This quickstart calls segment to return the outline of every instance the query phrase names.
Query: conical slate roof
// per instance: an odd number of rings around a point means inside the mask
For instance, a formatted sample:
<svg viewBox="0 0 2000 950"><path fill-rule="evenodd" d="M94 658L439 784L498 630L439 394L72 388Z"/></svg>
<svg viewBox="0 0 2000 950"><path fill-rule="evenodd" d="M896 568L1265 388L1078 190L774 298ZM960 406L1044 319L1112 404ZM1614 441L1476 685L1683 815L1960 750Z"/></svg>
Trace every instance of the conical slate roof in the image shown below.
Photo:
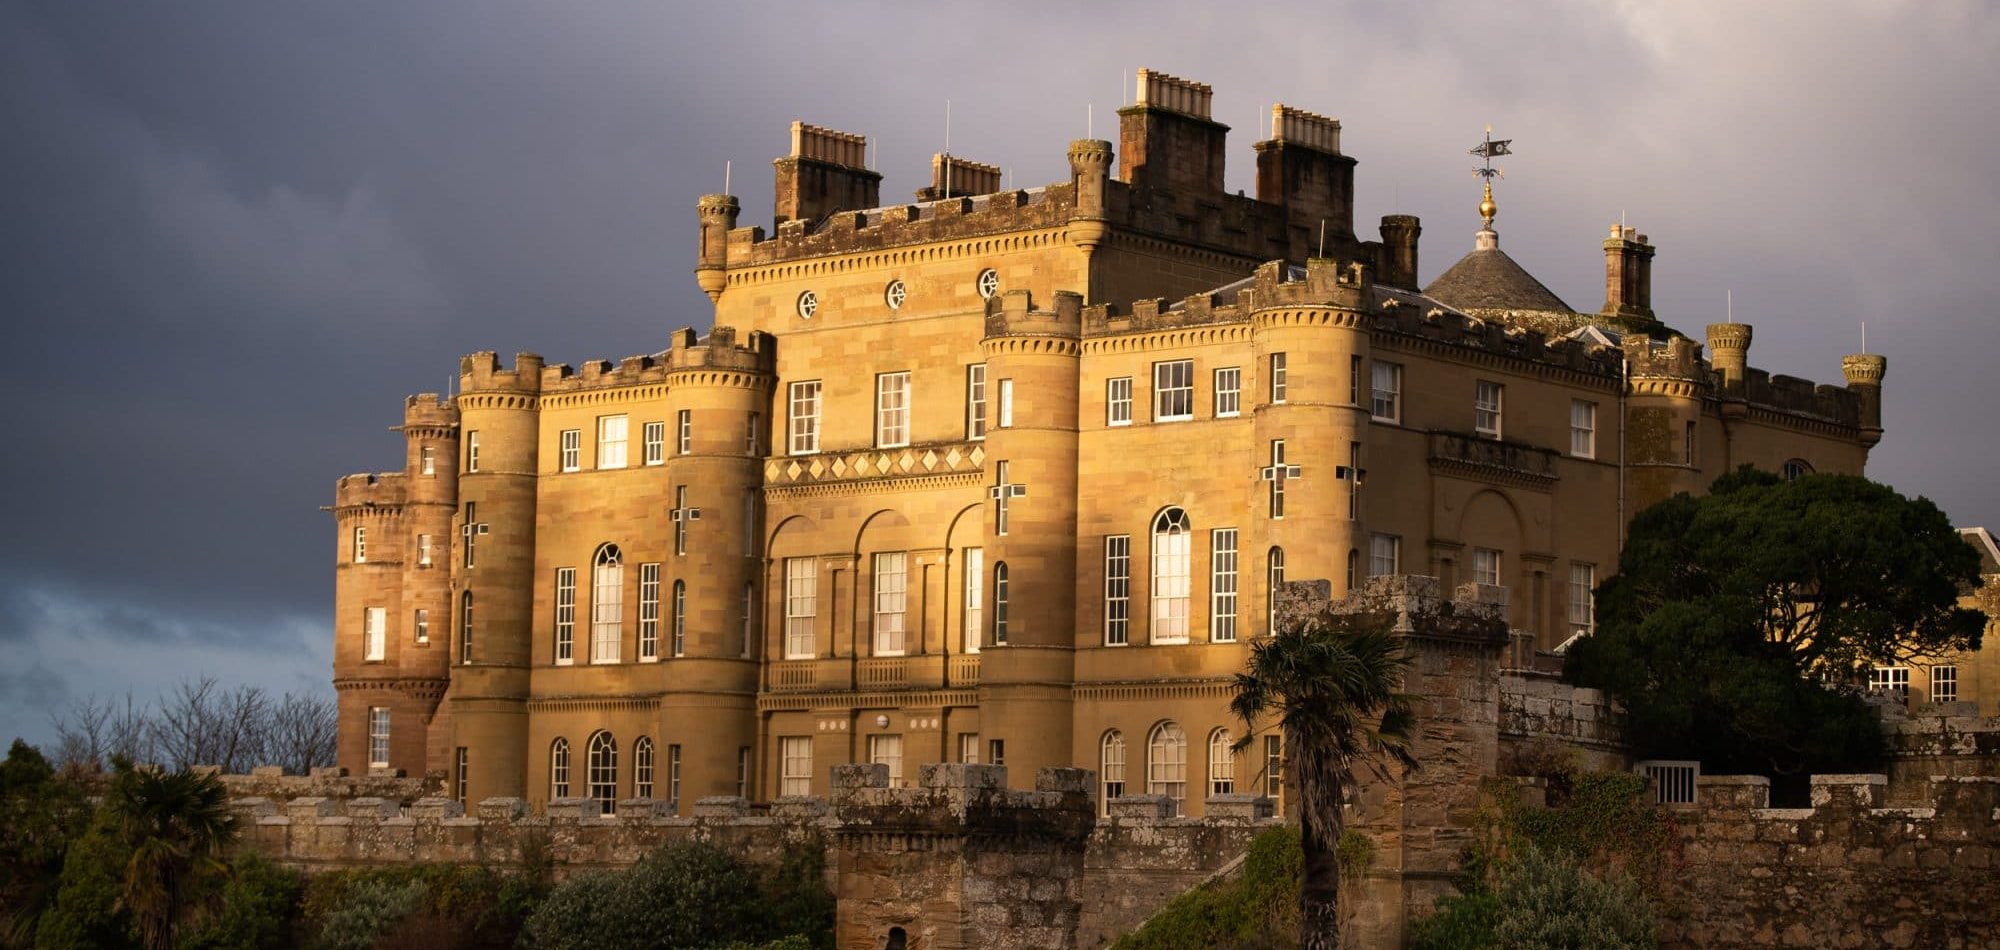
<svg viewBox="0 0 2000 950"><path fill-rule="evenodd" d="M1426 296L1468 313L1507 311L1574 313L1571 308L1497 246L1497 240L1481 240L1478 246L1423 289Z"/></svg>

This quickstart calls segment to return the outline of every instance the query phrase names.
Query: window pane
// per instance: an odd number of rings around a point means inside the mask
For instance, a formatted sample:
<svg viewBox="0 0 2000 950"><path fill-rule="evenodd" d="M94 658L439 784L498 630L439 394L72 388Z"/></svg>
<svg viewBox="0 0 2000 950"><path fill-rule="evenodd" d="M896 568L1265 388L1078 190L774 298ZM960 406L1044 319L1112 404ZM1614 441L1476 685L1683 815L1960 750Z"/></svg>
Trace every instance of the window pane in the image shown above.
<svg viewBox="0 0 2000 950"><path fill-rule="evenodd" d="M1109 380L1107 386L1107 425L1114 426L1129 425L1132 420L1132 380L1129 376Z"/></svg>
<svg viewBox="0 0 2000 950"><path fill-rule="evenodd" d="M1215 371L1214 389L1215 393L1215 416L1220 417L1233 417L1240 414L1241 396L1240 392L1241 380L1241 370L1237 367L1227 367Z"/></svg>
<svg viewBox="0 0 2000 950"><path fill-rule="evenodd" d="M906 588L906 555L902 552L877 553L874 562L874 624L875 638L874 653L879 656L901 656L905 650Z"/></svg>
<svg viewBox="0 0 2000 950"><path fill-rule="evenodd" d="M1376 419L1392 422L1400 422L1400 393L1402 377L1402 367L1397 364L1375 361L1371 368L1372 392L1371 414Z"/></svg>
<svg viewBox="0 0 2000 950"><path fill-rule="evenodd" d="M788 451L793 455L819 451L819 421L820 381L814 380L794 383L790 387L789 410L790 438Z"/></svg>
<svg viewBox="0 0 2000 950"><path fill-rule="evenodd" d="M1211 640L1217 642L1230 642L1236 640L1237 592L1237 531L1231 528L1213 530L1211 555L1212 577Z"/></svg>
<svg viewBox="0 0 2000 950"><path fill-rule="evenodd" d="M1116 535L1107 537L1105 543L1105 641L1107 645L1123 645L1129 642L1130 535Z"/></svg>
<svg viewBox="0 0 2000 950"><path fill-rule="evenodd" d="M1188 638L1191 559L1190 525L1184 510L1173 508L1161 513L1154 522L1152 553L1152 608L1149 643L1184 643Z"/></svg>
<svg viewBox="0 0 2000 950"><path fill-rule="evenodd" d="M1193 362L1189 360L1154 363L1154 421L1169 421L1191 419L1193 402Z"/></svg>
<svg viewBox="0 0 2000 950"><path fill-rule="evenodd" d="M785 646L787 660L810 658L815 654L814 631L816 612L817 561L811 558L788 558L785 562L786 571L785 622L786 641Z"/></svg>
<svg viewBox="0 0 2000 950"><path fill-rule="evenodd" d="M983 548L965 548L963 569L965 591L963 605L963 651L967 653L979 653L984 629L984 613L985 605Z"/></svg>
<svg viewBox="0 0 2000 950"><path fill-rule="evenodd" d="M600 417L598 427L598 456L597 467L601 469L612 469L626 467L626 447L628 431L627 424L627 416Z"/></svg>
<svg viewBox="0 0 2000 950"><path fill-rule="evenodd" d="M881 374L877 378L877 419L876 430L878 447L897 447L909 444L910 400L910 372Z"/></svg>

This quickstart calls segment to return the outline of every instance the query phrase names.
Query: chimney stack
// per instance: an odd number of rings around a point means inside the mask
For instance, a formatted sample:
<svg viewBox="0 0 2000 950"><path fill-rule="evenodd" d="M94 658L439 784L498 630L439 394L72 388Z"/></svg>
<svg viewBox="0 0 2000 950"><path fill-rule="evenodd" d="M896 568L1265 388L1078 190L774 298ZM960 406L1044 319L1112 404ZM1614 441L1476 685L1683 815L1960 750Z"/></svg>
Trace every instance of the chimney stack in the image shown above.
<svg viewBox="0 0 2000 950"><path fill-rule="evenodd" d="M880 174L866 168L866 137L793 121L791 128L791 154L775 161L775 220L778 225L791 220L815 222L838 210L860 210L879 206Z"/></svg>
<svg viewBox="0 0 2000 950"><path fill-rule="evenodd" d="M1119 147L1120 177L1132 186L1194 194L1222 194L1224 185L1224 147L1228 127L1212 120L1210 113L1212 91L1210 86L1141 68L1137 74L1137 102L1119 110L1121 139Z"/></svg>
<svg viewBox="0 0 2000 950"><path fill-rule="evenodd" d="M1253 145L1257 155L1257 199L1284 207L1295 244L1302 234L1306 238L1305 253L1293 256L1318 256L1322 220L1325 224L1325 235L1345 243L1354 239L1352 201L1354 160L1339 153L1340 124L1337 120L1279 104L1272 105L1270 139Z"/></svg>
<svg viewBox="0 0 2000 950"><path fill-rule="evenodd" d="M999 167L955 157L945 153L934 153L932 163L932 183L915 193L919 201L930 201L953 197L960 197L993 194L1002 189L1002 176Z"/></svg>
<svg viewBox="0 0 2000 950"><path fill-rule="evenodd" d="M1645 235L1623 225L1613 225L1604 246L1606 258L1606 298L1602 312L1607 316L1624 319L1627 324L1643 327L1657 322L1650 300L1650 276L1652 260L1656 250Z"/></svg>
<svg viewBox="0 0 2000 950"><path fill-rule="evenodd" d="M1416 215L1384 215L1379 223L1384 259L1378 268L1378 282L1389 286L1410 290L1418 290L1418 244L1421 231L1420 220Z"/></svg>

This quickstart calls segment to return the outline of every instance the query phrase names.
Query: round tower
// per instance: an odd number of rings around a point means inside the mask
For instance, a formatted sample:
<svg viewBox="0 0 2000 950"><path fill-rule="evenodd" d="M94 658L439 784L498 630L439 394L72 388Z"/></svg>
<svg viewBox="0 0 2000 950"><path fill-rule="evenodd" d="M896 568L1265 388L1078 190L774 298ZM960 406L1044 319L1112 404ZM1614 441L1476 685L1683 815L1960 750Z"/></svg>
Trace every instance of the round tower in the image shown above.
<svg viewBox="0 0 2000 950"><path fill-rule="evenodd" d="M424 730L404 729L410 743L422 737L424 770L449 769L449 716L439 716L439 705L449 681L451 653L450 625L453 614L449 557L453 518L457 503L458 411L454 402L428 393L406 399L402 432L406 440L404 530L400 542L404 545L402 617L408 622L398 666L408 685L412 706Z"/></svg>
<svg viewBox="0 0 2000 950"><path fill-rule="evenodd" d="M337 693L337 764L355 775L378 770L400 770L420 776L425 768L423 722L430 712L411 697L416 685L406 681L405 664L413 660L403 609L405 500L408 480L404 472L350 475L338 480L333 508L337 530L335 615L334 685Z"/></svg>
<svg viewBox="0 0 2000 950"><path fill-rule="evenodd" d="M1882 434L1881 401L1881 385L1886 369L1886 358L1879 354L1849 354L1843 358L1843 373L1849 390L1856 395L1859 403L1858 421L1861 428L1861 438L1865 445L1871 447L1880 441Z"/></svg>
<svg viewBox="0 0 2000 950"><path fill-rule="evenodd" d="M1722 387L1725 393L1736 393L1740 391L1748 365L1747 352L1752 342L1753 328L1747 324L1730 322L1706 325L1706 334L1712 367L1721 378Z"/></svg>
<svg viewBox="0 0 2000 950"><path fill-rule="evenodd" d="M697 266L695 270L698 284L714 303L718 300L726 285L727 249L728 233L735 228L740 212L740 204L734 196L725 194L709 194L699 198L700 241Z"/></svg>
<svg viewBox="0 0 2000 950"><path fill-rule="evenodd" d="M1626 334L1622 343L1628 368L1628 397L1624 423L1627 493L1626 518L1679 492L1696 493L1705 489L1708 481L1702 476L1701 407L1710 387L1700 358L1701 345L1679 335L1659 342L1635 332Z"/></svg>
<svg viewBox="0 0 2000 950"><path fill-rule="evenodd" d="M1002 741L1011 784L1029 789L1038 768L1071 765L1073 651L1075 634L1077 484L1081 297L1058 291L1051 311L1034 311L1027 291L1007 291L988 302L987 335L981 342L990 386L997 397L996 425L986 431L983 501L987 648L982 652L979 697L980 733L990 756L994 740Z"/></svg>
<svg viewBox="0 0 2000 950"><path fill-rule="evenodd" d="M453 520L450 565L453 604L450 653L454 667L451 708L452 782L458 782L458 750L464 750L466 800L525 796L527 716L533 602L539 403L543 361L537 354L519 353L513 370L502 370L495 354L484 351L462 360L458 404L460 419L458 502Z"/></svg>
<svg viewBox="0 0 2000 950"><path fill-rule="evenodd" d="M1263 527L1260 547L1243 552L1242 563L1270 574L1273 565L1281 567L1287 580L1330 579L1337 598L1350 592L1349 564L1359 565L1366 556L1359 490L1366 463L1363 453L1369 424L1365 380L1369 350L1365 315L1373 295L1370 272L1364 265L1313 259L1304 280L1280 285L1275 268L1261 273L1250 323L1255 354L1254 425L1259 453L1258 496L1252 507ZM1253 631L1263 634L1270 618L1268 602ZM1262 583L1260 599L1268 600L1269 583Z"/></svg>
<svg viewBox="0 0 2000 950"><path fill-rule="evenodd" d="M680 745L686 784L680 798L683 813L691 813L693 801L704 796L736 795L740 754L754 760L757 714L759 619L763 519L762 460L768 449L768 409L775 377L775 339L759 332L738 344L734 328L718 326L699 342L691 329L678 332L667 355L668 509L660 513L671 540L660 580L663 609L658 668L662 690L656 734L662 747Z"/></svg>

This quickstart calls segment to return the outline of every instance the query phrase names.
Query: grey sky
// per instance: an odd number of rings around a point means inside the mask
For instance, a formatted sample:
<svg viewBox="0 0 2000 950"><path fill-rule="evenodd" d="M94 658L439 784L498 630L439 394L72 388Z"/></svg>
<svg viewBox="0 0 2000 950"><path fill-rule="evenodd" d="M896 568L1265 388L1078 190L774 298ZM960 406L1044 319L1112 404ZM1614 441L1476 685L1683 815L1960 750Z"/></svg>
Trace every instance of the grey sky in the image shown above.
<svg viewBox="0 0 2000 950"><path fill-rule="evenodd" d="M400 396L443 387L464 351L532 349L567 362L657 350L672 327L707 324L708 306L692 280L696 196L719 189L727 160L748 222L769 221L770 166L794 117L872 136L890 200L921 186L951 99L953 152L1004 166L1020 187L1057 179L1093 104L1100 138L1140 65L1214 84L1216 118L1231 125L1229 187L1251 189L1253 126L1275 100L1340 118L1357 173L1359 223L1396 211L1422 215L1426 280L1470 248L1478 196L1466 153L1488 121L1517 145L1498 190L1503 247L1576 308L1601 303L1601 234L1621 213L1659 244L1654 299L1668 323L1698 336L1733 289L1737 318L1757 325L1753 365L1832 383L1866 320L1871 348L1888 355L1886 430L1869 473L1941 504L1958 523L2000 526L1995 493L1999 269L1990 232L2000 215L1994 92L2000 89L2000 15L1989 2L1554 3L730 4L471 2L128 4L0 1L0 303L12 357L0 383L13 450L0 457L0 489L11 502L0 563L0 734L46 738L45 711L83 693L140 693L202 671L282 689L327 688L334 532L322 512L337 475L397 464Z"/></svg>

